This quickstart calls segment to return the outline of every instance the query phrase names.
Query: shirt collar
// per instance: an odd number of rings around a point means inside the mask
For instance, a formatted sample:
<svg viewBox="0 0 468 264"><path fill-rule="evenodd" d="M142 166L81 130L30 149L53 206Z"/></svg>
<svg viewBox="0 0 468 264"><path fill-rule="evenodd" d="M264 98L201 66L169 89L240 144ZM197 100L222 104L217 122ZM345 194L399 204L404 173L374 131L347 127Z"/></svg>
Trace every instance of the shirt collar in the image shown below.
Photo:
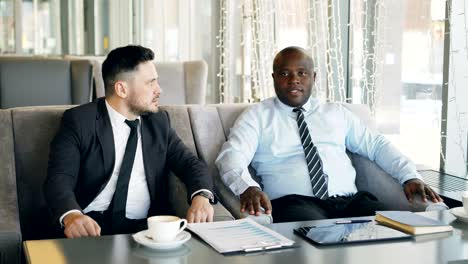
<svg viewBox="0 0 468 264"><path fill-rule="evenodd" d="M319 105L319 100L315 98L311 97L309 97L309 98L306 102L302 107L304 110L303 112L306 114L312 113ZM280 109L289 113L293 116L296 116L297 114L293 112L294 107L289 106L285 104L278 99L278 97L276 97L275 100L276 104Z"/></svg>
<svg viewBox="0 0 468 264"><path fill-rule="evenodd" d="M105 104L107 109L112 126L125 124L125 120L127 120L127 118L121 114L116 110L105 100ZM139 119L141 121L140 119L140 116L139 116L135 119ZM141 123L140 121L140 125Z"/></svg>

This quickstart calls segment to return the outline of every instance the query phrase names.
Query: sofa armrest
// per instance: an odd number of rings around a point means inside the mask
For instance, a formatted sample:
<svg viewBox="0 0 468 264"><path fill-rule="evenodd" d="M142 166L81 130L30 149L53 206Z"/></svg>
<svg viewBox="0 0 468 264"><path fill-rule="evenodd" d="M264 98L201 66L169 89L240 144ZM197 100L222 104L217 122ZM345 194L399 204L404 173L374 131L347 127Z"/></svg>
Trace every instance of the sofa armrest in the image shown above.
<svg viewBox="0 0 468 264"><path fill-rule="evenodd" d="M7 263L20 263L21 259L21 241L22 239L19 218L19 212L18 208L15 166L12 128L11 115L10 110L0 110L0 147L1 151L0 158L0 257L0 264Z"/></svg>
<svg viewBox="0 0 468 264"><path fill-rule="evenodd" d="M384 204L387 210L425 211L427 207L433 203L429 201L427 202L423 202L420 196L415 196L412 202L408 201L404 193L403 188L397 180L385 172L375 163L366 158L356 154L351 154L351 158L355 169L356 169L356 185L358 190L370 192L378 198L378 200Z"/></svg>
<svg viewBox="0 0 468 264"><path fill-rule="evenodd" d="M17 203L17 198L16 187L14 182L8 180L7 177L11 177L15 175L6 175L0 170L0 254L3 258L0 258L0 264L7 263L20 263L21 259L21 241L22 241Z"/></svg>

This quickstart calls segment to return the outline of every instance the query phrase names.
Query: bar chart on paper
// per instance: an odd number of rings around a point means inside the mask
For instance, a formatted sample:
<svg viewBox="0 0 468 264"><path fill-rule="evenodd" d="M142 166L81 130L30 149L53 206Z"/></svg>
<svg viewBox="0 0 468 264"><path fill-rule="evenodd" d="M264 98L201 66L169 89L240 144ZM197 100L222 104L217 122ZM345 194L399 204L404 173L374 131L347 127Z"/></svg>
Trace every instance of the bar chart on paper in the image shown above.
<svg viewBox="0 0 468 264"><path fill-rule="evenodd" d="M212 223L190 224L188 226L189 230L195 233L214 248L220 253L227 253L240 251L245 252L260 250L265 250L290 246L294 244L294 242L266 227L260 225L252 220L247 218L238 220L217 222Z"/></svg>

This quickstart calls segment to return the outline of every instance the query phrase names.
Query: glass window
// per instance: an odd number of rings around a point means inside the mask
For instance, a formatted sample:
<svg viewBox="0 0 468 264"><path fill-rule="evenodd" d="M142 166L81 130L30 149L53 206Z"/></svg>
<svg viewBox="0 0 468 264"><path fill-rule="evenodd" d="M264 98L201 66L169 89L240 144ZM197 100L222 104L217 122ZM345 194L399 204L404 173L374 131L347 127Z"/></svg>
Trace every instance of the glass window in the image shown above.
<svg viewBox="0 0 468 264"><path fill-rule="evenodd" d="M5 53L15 53L15 25L14 12L14 0L0 0L0 54Z"/></svg>
<svg viewBox="0 0 468 264"><path fill-rule="evenodd" d="M370 103L374 108L379 130L383 133L405 154L418 164L423 164L433 168L439 168L441 139L440 134L441 115L442 73L444 35L445 1L431 0L393 1L392 5L383 5L383 0L362 0L353 2L351 6L351 79L353 98L353 103Z"/></svg>
<svg viewBox="0 0 468 264"><path fill-rule="evenodd" d="M23 0L21 8L22 12L22 47L23 53L32 54L61 54L60 25L60 4L59 0Z"/></svg>
<svg viewBox="0 0 468 264"><path fill-rule="evenodd" d="M276 25L277 37L276 41L278 50L290 46L299 46L307 49L309 36L308 35L308 16L309 4L310 1L306 0L291 1L289 0L276 0L277 8L278 12L276 17L277 21Z"/></svg>

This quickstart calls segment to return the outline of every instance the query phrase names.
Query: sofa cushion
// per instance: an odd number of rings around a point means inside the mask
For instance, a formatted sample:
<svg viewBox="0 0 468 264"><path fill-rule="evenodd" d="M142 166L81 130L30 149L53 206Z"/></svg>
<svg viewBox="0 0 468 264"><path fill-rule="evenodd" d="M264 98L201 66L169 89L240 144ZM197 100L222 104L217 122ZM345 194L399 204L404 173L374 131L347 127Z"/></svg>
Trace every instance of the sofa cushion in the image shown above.
<svg viewBox="0 0 468 264"><path fill-rule="evenodd" d="M189 107L190 120L193 130L193 136L195 140L199 156L203 160L207 163L209 171L213 178L214 183L217 196L223 204L236 218L240 218L240 210L238 206L237 198L233 196L231 190L225 186L220 177L214 162L222 146L226 139L222 125L220 121L218 112L216 107L212 106L202 106L194 105Z"/></svg>
<svg viewBox="0 0 468 264"><path fill-rule="evenodd" d="M196 155L197 155L191 129L188 112L185 106L170 105L168 106L161 106L160 109L168 112L170 118L171 126L176 132L186 146ZM171 172L169 180L169 188L175 191L169 192L169 200L177 215L183 217L184 217L189 206L187 202L187 192L185 186L180 179Z"/></svg>

